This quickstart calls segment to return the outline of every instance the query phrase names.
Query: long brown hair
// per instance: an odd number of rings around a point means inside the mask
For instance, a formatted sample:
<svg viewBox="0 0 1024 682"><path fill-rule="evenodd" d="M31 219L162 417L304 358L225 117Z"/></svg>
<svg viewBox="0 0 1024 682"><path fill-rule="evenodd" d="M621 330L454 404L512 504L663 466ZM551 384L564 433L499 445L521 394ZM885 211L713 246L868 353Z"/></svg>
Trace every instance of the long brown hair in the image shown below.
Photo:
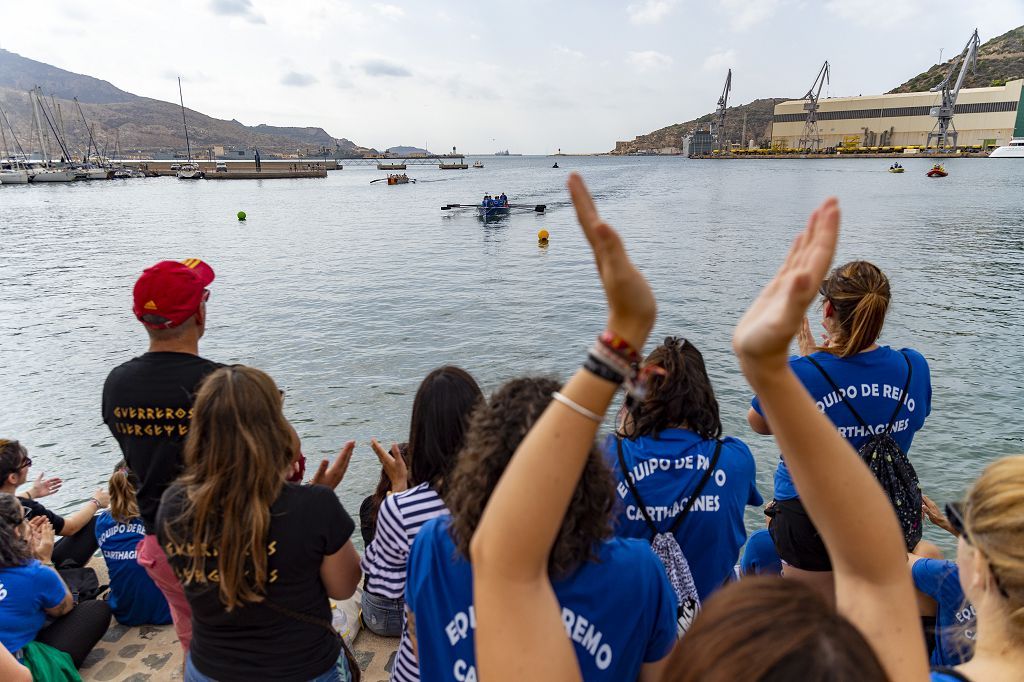
<svg viewBox="0 0 1024 682"><path fill-rule="evenodd" d="M185 492L186 499L182 515L168 524L167 532L172 541L181 545L189 563L186 573L191 581L207 582L207 554L215 556L220 600L228 611L243 604L262 601L268 577L267 545L271 506L284 485L284 474L295 457L293 435L283 414L281 394L272 379L259 369L239 365L220 368L205 379L197 394L185 449L185 470L179 481Z"/></svg>
<svg viewBox="0 0 1024 682"><path fill-rule="evenodd" d="M23 566L33 558L32 551L24 537L18 532L23 522L23 514L22 505L14 495L9 493L0 493L0 568Z"/></svg>
<svg viewBox="0 0 1024 682"><path fill-rule="evenodd" d="M672 650L661 682L733 682L738 679L756 682L882 682L888 679L875 654L862 634L817 592L797 581L774 577L749 577L720 589L709 598L686 635Z"/></svg>
<svg viewBox="0 0 1024 682"><path fill-rule="evenodd" d="M875 343L881 333L891 297L889 280L878 267L868 261L852 261L834 269L820 287L819 293L831 304L835 311L835 323L830 333L830 345L821 349L843 358L857 354Z"/></svg>
<svg viewBox="0 0 1024 682"><path fill-rule="evenodd" d="M451 515L451 535L463 557L469 558L469 544L488 500L521 441L550 402L552 393L560 388L559 382L545 378L518 378L504 384L473 413L464 445L452 474L445 501ZM611 536L611 521L614 495L612 475L598 449L592 448L549 557L549 572L553 577L564 576L582 563L595 557L595 545Z"/></svg>
<svg viewBox="0 0 1024 682"><path fill-rule="evenodd" d="M989 465L971 488L964 507L964 522L967 539L987 558L996 585L1004 593L1008 630L1018 646L1024 646L1024 455L1003 458Z"/></svg>
<svg viewBox="0 0 1024 682"><path fill-rule="evenodd" d="M122 459L116 466L108 482L108 488L110 496L110 512L113 519L119 523L126 524L140 515L136 495L137 488L139 483L137 477L127 466L126 460Z"/></svg>
<svg viewBox="0 0 1024 682"><path fill-rule="evenodd" d="M654 349L643 362L643 366L656 366L664 369L664 374L652 374L648 379L646 397L641 401L627 400L626 407L628 416L623 425L622 433L626 438L635 439L642 436L655 435L671 427L685 428L696 433L705 439L720 438L722 430L718 404L700 351L688 340L677 337L666 337L663 344Z"/></svg>

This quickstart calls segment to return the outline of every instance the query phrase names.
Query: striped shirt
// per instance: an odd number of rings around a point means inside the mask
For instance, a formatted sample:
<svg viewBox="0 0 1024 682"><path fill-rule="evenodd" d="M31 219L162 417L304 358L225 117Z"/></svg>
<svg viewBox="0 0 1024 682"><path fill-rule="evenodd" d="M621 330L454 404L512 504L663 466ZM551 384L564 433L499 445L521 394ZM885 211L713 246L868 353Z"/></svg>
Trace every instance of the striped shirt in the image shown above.
<svg viewBox="0 0 1024 682"><path fill-rule="evenodd" d="M375 538L367 548L361 561L361 566L366 579L365 591L384 598L404 599L407 563L412 544L423 525L431 519L448 513L443 501L427 482L405 491L386 497L379 509ZM407 625L403 613L403 631L391 678L392 682L415 682L419 680L418 665L407 634Z"/></svg>

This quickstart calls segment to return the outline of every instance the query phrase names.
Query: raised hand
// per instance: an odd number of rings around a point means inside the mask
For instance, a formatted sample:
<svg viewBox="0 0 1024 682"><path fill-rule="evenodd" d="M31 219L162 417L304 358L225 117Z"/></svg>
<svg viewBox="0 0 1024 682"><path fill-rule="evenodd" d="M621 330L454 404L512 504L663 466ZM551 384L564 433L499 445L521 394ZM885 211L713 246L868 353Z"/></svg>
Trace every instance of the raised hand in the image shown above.
<svg viewBox="0 0 1024 682"><path fill-rule="evenodd" d="M799 352L801 356L806 356L815 352L817 347L812 333L810 329L810 325L807 317L805 316L797 337Z"/></svg>
<svg viewBox="0 0 1024 682"><path fill-rule="evenodd" d="M343 480L353 454L356 442L350 439L343 446L339 454L331 464L324 458L320 463L317 470L310 481L310 485L324 485L334 490Z"/></svg>
<svg viewBox="0 0 1024 682"><path fill-rule="evenodd" d="M386 474L391 482L391 492L404 492L408 487L408 472L405 460L397 444L392 444L390 453L375 439L371 439L371 447L378 458Z"/></svg>
<svg viewBox="0 0 1024 682"><path fill-rule="evenodd" d="M937 504L926 495L922 494L922 510L923 514L931 523L955 536L959 535L952 525L940 509Z"/></svg>
<svg viewBox="0 0 1024 682"><path fill-rule="evenodd" d="M49 520L44 517L35 517L43 519L43 523L33 523L31 527L30 548L34 556L42 562L47 563L51 562L55 535L53 527Z"/></svg>
<svg viewBox="0 0 1024 682"><path fill-rule="evenodd" d="M58 477L44 478L44 474L41 472L37 478L30 487L28 491L32 499L41 498L55 493L59 491L63 483L62 479Z"/></svg>
<svg viewBox="0 0 1024 682"><path fill-rule="evenodd" d="M569 178L568 185L579 222L592 249L609 308L608 329L620 335L637 350L641 350L654 324L656 313L655 299L647 281L631 262L617 232L600 218L592 198L581 176L573 172Z"/></svg>
<svg viewBox="0 0 1024 682"><path fill-rule="evenodd" d="M792 339L799 332L807 310L828 270L835 252L839 232L840 216L837 199L831 197L813 212L804 231L796 237L782 266L742 317L734 332L733 347L751 381L750 371L786 368L787 354Z"/></svg>

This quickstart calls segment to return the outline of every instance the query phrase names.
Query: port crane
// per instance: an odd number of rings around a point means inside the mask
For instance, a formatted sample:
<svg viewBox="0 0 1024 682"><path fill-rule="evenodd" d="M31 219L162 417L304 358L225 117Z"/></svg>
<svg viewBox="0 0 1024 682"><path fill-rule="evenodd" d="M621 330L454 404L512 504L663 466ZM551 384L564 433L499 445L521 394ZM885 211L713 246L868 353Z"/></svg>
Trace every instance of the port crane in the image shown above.
<svg viewBox="0 0 1024 682"><path fill-rule="evenodd" d="M727 151L727 143L725 139L725 131L726 111L729 95L731 91L731 81L732 75L731 70L729 68L723 89L722 94L718 100L712 132L714 142L720 151Z"/></svg>
<svg viewBox="0 0 1024 682"><path fill-rule="evenodd" d="M976 70L977 55L980 45L980 39L976 28L961 53L951 61L945 77L940 83L930 89L930 92L941 92L941 105L930 108L930 116L937 118L934 128L928 133L926 148L931 146L932 140L936 140L936 146L940 148L957 146L958 133L953 124L953 117L955 110L957 97L962 86L969 68ZM950 81L959 64L961 68L955 84L951 89Z"/></svg>
<svg viewBox="0 0 1024 682"><path fill-rule="evenodd" d="M800 148L815 151L820 151L822 141L818 124L818 103L821 91L824 85L829 82L830 68L829 62L825 61L818 73L817 77L807 93L802 99L807 100L804 105L804 110L808 112L804 128L798 143Z"/></svg>

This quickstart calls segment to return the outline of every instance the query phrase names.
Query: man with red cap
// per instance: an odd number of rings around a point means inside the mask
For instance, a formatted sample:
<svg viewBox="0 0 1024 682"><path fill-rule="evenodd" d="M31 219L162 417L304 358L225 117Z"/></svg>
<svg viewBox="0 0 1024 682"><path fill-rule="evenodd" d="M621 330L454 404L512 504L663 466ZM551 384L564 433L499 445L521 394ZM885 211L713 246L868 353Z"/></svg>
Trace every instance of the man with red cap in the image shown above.
<svg viewBox="0 0 1024 682"><path fill-rule="evenodd" d="M199 356L199 341L206 328L206 304L215 275L211 267L198 258L181 261L162 261L144 271L134 286L134 314L145 327L149 337L149 351L118 366L109 374L103 389L102 411L103 419L120 446L128 466L139 479L137 499L146 534L137 547L137 560L144 567L168 600L176 632L186 652L191 644L191 611L180 583L173 573L155 535L157 510L164 490L176 479L183 467L183 443L188 430L194 396L202 380L221 365Z"/></svg>

